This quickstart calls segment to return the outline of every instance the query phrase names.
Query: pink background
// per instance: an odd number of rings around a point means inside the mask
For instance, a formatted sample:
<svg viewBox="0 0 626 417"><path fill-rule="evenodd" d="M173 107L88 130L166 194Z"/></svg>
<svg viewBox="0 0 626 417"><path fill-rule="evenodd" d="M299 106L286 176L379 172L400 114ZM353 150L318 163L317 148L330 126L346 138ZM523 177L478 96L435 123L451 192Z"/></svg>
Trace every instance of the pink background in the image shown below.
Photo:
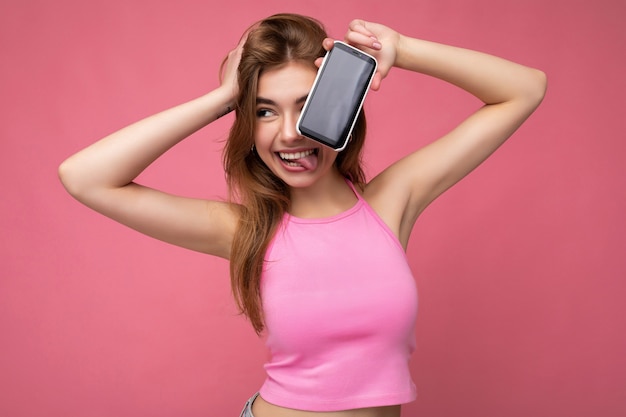
<svg viewBox="0 0 626 417"><path fill-rule="evenodd" d="M408 253L420 290L418 345L411 367L420 394L417 401L405 407L404 416L623 416L626 412L626 302L625 140L626 4L623 0L586 1L570 0L278 1L248 2L239 1L15 0L0 4L1 187L0 212L0 416L40 416L234 416L263 380L264 347L245 320L237 316L229 292L227 262L152 241L84 208L65 193L56 177L56 167L65 157L127 123L215 88L219 63L250 22L279 11L293 11L316 16L339 38L354 16L379 21L411 35L486 51L543 69L549 75L549 91L543 106L493 158L430 207L417 224ZM400 156L442 134L479 104L447 84L395 70L366 104L371 128L366 150L370 177ZM142 176L142 182L185 194L215 198L226 195L219 154L231 119L226 117L173 150Z"/></svg>

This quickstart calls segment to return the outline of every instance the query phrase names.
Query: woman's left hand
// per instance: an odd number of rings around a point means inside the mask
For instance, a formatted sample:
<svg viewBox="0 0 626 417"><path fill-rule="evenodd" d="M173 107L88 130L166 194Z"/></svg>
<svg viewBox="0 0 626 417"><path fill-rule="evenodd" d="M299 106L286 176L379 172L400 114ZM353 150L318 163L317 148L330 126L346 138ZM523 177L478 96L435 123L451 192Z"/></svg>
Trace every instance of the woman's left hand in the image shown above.
<svg viewBox="0 0 626 417"><path fill-rule="evenodd" d="M364 21L365 20L356 19L349 23L349 28L344 38L347 43L375 57L378 62L378 68L371 85L372 90L378 90L382 81L387 75L392 67L395 65L398 47L401 37L399 33L381 24Z"/></svg>
<svg viewBox="0 0 626 417"><path fill-rule="evenodd" d="M345 42L375 57L378 63L378 67L370 88L373 90L378 90L382 81L387 75L390 69L395 65L398 45L402 35L383 25L362 20L356 19L351 22L347 33L344 38ZM330 38L326 38L322 44L327 51L333 48L334 40ZM315 63L319 68L323 58L318 58Z"/></svg>

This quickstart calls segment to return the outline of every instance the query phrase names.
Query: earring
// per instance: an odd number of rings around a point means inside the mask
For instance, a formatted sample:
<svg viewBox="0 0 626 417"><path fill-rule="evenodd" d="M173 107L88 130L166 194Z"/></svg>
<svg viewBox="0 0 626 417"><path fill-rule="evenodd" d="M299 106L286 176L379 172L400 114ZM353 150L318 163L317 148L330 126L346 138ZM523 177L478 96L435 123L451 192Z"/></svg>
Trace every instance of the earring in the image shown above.
<svg viewBox="0 0 626 417"><path fill-rule="evenodd" d="M251 148L250 149L250 153L254 153L255 151L255 144L252 144Z"/></svg>

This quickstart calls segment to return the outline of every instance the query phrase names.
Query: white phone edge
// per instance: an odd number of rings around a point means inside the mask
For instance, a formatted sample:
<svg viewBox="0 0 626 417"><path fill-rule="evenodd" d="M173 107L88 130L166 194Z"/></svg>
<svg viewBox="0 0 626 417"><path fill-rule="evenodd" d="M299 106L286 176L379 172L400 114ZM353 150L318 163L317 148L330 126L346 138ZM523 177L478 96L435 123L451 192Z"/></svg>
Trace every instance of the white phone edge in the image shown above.
<svg viewBox="0 0 626 417"><path fill-rule="evenodd" d="M339 43L344 45L349 48L353 49L366 56L372 59L374 63L374 66L372 75L369 79L363 96L360 102L356 113L357 115L353 120L347 135L343 141L343 145L339 148L334 148L319 141L317 142L332 149L337 152L344 150L347 146L353 129L366 97L368 93L373 79L377 69L378 63L376 59L371 55L342 41L335 40L334 45ZM301 131L300 128L301 121L304 114L313 95L309 94L304 104L297 121L296 125L296 129L299 135L304 136ZM313 91L317 85L327 61L330 51L327 52L318 70L310 91Z"/></svg>

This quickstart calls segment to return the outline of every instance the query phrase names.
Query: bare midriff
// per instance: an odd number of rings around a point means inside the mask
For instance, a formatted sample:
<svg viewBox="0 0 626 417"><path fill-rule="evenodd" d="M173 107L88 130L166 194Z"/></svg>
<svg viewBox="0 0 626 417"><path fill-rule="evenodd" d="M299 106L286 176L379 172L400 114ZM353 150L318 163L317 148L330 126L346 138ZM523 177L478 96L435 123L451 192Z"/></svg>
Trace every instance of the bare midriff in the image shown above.
<svg viewBox="0 0 626 417"><path fill-rule="evenodd" d="M326 412L307 411L281 407L267 402L262 397L258 396L253 403L252 410L254 417L400 417L400 405L377 407L353 409L349 410Z"/></svg>

